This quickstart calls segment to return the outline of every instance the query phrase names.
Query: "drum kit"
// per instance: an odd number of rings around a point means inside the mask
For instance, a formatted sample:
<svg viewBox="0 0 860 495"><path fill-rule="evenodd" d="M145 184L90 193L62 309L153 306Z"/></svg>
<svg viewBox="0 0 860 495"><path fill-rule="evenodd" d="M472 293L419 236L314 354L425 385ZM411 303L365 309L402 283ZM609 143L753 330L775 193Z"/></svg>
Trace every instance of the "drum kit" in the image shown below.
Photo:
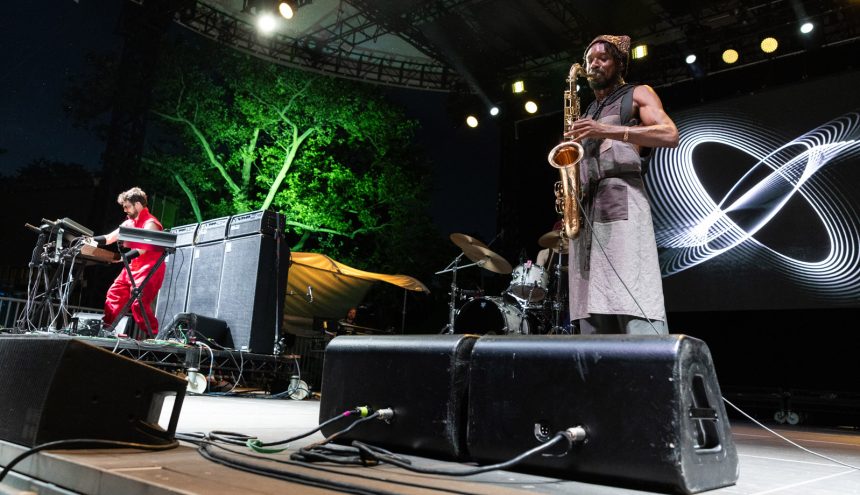
<svg viewBox="0 0 860 495"><path fill-rule="evenodd" d="M448 322L440 333L507 334L549 334L570 333L569 322L562 321L567 305L564 290L567 284L562 277L567 268L563 262L563 255L567 253L567 240L562 231L551 231L541 236L538 242L540 246L549 250L551 254L545 261L545 266L527 261L515 267L476 238L463 234L455 233L450 235L451 241L463 251L444 269L436 274L452 273ZM457 271L473 266L477 266L502 275L511 275L511 282L500 296L485 296L482 291L472 291L461 289L457 286ZM461 266L460 261L464 256L473 263ZM457 307L457 300L467 300L461 307Z"/></svg>

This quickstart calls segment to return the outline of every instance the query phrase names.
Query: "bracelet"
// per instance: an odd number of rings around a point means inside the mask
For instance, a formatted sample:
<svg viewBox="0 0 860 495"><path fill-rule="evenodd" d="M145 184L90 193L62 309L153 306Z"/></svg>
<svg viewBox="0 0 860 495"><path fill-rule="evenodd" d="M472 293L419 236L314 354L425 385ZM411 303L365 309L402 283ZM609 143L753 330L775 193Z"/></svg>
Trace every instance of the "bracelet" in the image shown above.
<svg viewBox="0 0 860 495"><path fill-rule="evenodd" d="M627 142L628 141L629 133L629 127L625 127L625 129L623 137L623 142Z"/></svg>

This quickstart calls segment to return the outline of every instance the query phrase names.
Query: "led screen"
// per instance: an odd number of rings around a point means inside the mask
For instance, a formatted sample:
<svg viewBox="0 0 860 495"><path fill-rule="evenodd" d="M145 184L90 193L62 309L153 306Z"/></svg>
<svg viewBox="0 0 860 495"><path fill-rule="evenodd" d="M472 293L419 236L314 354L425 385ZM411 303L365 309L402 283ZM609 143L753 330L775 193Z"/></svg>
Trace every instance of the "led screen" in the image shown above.
<svg viewBox="0 0 860 495"><path fill-rule="evenodd" d="M680 130L681 142L676 149L657 149L646 178L651 197L667 306L670 311L765 309L831 307L860 307L860 96L860 73L854 73L772 89L670 113Z"/></svg>

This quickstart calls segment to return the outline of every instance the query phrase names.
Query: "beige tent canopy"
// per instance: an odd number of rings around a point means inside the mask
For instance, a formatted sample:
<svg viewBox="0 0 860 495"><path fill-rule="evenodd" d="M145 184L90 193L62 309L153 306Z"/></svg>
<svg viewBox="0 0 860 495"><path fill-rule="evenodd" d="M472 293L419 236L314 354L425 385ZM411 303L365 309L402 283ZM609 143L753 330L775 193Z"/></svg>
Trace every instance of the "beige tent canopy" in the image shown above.
<svg viewBox="0 0 860 495"><path fill-rule="evenodd" d="M417 279L404 275L391 275L368 272L350 267L319 253L292 252L288 277L288 287L284 310L286 329L292 333L305 334L313 331L313 317L332 318L339 318L346 314L348 309L359 304L374 283L383 282L395 285L409 291L429 293L429 289Z"/></svg>

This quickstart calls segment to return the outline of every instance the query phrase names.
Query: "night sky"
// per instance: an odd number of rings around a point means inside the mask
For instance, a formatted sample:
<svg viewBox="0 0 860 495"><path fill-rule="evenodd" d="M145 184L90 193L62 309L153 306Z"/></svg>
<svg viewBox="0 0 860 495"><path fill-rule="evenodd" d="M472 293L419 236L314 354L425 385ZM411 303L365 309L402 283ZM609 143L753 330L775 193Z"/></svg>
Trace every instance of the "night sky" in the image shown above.
<svg viewBox="0 0 860 495"><path fill-rule="evenodd" d="M0 78L0 143L0 174L8 176L37 158L80 164L92 170L99 170L104 144L90 132L75 128L63 111L62 93L69 77L79 74L86 65L86 57L89 53L121 49L123 38L116 34L117 21L123 2L115 0L58 0L50 2L14 2L6 4L0 34L3 51ZM430 212L439 231L445 235L455 232L467 233L489 241L495 234L499 155L497 126L490 122L474 131L454 122L445 111L446 93L383 88L393 100L405 106L408 116L419 120L422 127L417 136L420 145L429 155L434 171Z"/></svg>

